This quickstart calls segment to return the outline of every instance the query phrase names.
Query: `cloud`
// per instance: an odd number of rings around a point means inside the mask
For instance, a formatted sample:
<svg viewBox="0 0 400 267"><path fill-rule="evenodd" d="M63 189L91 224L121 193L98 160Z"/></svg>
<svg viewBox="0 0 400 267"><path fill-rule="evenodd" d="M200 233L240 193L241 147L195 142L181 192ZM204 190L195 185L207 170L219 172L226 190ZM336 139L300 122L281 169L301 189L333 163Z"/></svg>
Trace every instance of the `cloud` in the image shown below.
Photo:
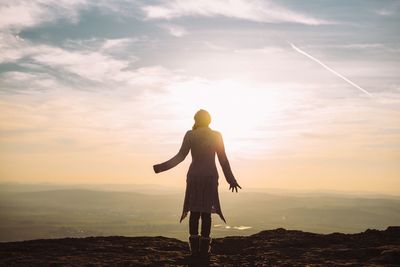
<svg viewBox="0 0 400 267"><path fill-rule="evenodd" d="M313 45L307 45L307 47L314 48L314 47L321 48L329 48L348 49L370 49L381 48L385 48L385 45L382 43L351 43L349 44L333 44Z"/></svg>
<svg viewBox="0 0 400 267"><path fill-rule="evenodd" d="M385 17L392 16L399 12L400 7L400 3L399 2L395 2L391 4L390 4L385 7L382 8L375 11L375 13L381 16L387 16Z"/></svg>
<svg viewBox="0 0 400 267"><path fill-rule="evenodd" d="M46 73L31 73L16 71L9 71L11 72L0 73L0 82L2 91L4 92L25 93L29 91L39 91L43 92L47 90L56 88L60 88L61 86L54 77Z"/></svg>
<svg viewBox="0 0 400 267"><path fill-rule="evenodd" d="M18 36L7 32L0 32L0 64L3 63L14 62L20 59L26 55L34 52L36 47L31 46Z"/></svg>
<svg viewBox="0 0 400 267"><path fill-rule="evenodd" d="M116 59L100 51L93 51L88 49L82 50L68 50L60 47L56 47L48 45L38 45L24 40L17 36L9 34L1 34L0 46L4 52L0 58L0 62L15 62L26 57L30 58L35 63L41 65L45 65L51 68L75 74L87 79L95 81L99 81L107 79L107 77L111 77L129 66L130 61ZM110 41L107 39L105 44Z"/></svg>
<svg viewBox="0 0 400 267"><path fill-rule="evenodd" d="M114 79L114 77L121 77L120 72L128 71L127 69L131 63L137 60L134 56L127 59L118 59L109 54L109 50L115 49L124 45L131 40L127 39L105 39L101 44L96 43L92 46L87 47L80 44L73 44L69 43L70 49L46 45L36 44L25 40L17 36L10 34L4 33L0 35L0 47L3 52L0 57L0 62L18 62L25 66L29 67L38 68L38 66L45 66L58 72L66 72L72 74L77 75L81 78L99 82ZM29 65L24 64L25 59L28 59Z"/></svg>
<svg viewBox="0 0 400 267"><path fill-rule="evenodd" d="M159 26L165 29L172 35L176 37L181 37L187 34L187 32L185 28L179 25L173 24L163 24Z"/></svg>
<svg viewBox="0 0 400 267"><path fill-rule="evenodd" d="M228 49L229 48L219 45L218 45L210 41L205 41L203 42L206 47L212 50L219 51L224 51Z"/></svg>
<svg viewBox="0 0 400 267"><path fill-rule="evenodd" d="M165 86L174 81L185 79L185 75L177 71L170 70L160 65L153 65L134 68L132 64L139 60L136 56L125 54L125 47L137 39L126 38L118 39L105 39L100 41L95 39L66 42L67 47L59 47L48 45L36 44L9 33L1 33L0 38L0 48L4 53L0 54L0 63L15 63L25 68L27 72L9 72L0 76L0 82L4 87L7 83L8 92L19 92L24 91L28 88L44 89L38 83L50 82L49 77L56 80L61 84L67 83L72 84L78 81L78 88L93 87L93 83L90 87L87 82L94 82L97 89L135 86L145 90L150 88L161 92Z"/></svg>
<svg viewBox="0 0 400 267"><path fill-rule="evenodd" d="M331 44L328 43L324 44L312 44L304 45L304 47L311 48L333 49L348 50L354 50L356 51L367 50L374 51L372 50L378 51L382 53L398 53L400 52L400 48L398 44L396 43L351 43L335 44ZM382 57L382 54L379 54L380 57Z"/></svg>
<svg viewBox="0 0 400 267"><path fill-rule="evenodd" d="M41 51L35 55L32 56L33 60L41 64L47 65L51 67L60 69L72 73L76 74L84 78L95 81L101 81L116 74L129 66L129 61L115 59L99 52L85 51L70 51L59 48L47 46L41 46Z"/></svg>
<svg viewBox="0 0 400 267"><path fill-rule="evenodd" d="M117 39L107 39L102 45L101 49L104 50L111 50L120 49L124 48L131 43L137 41L137 39L133 38L121 38Z"/></svg>
<svg viewBox="0 0 400 267"><path fill-rule="evenodd" d="M294 50L312 60L320 65L329 71L348 83L349 84L363 92L369 96L372 97L372 94L349 79L331 68L316 58L302 50L297 47L293 44L290 44Z"/></svg>
<svg viewBox="0 0 400 267"><path fill-rule="evenodd" d="M238 49L233 51L236 53L254 54L258 55L263 54L274 54L288 52L283 48L275 46L267 46L265 47L260 48L244 49Z"/></svg>
<svg viewBox="0 0 400 267"><path fill-rule="evenodd" d="M44 64L59 71L65 71L80 76L81 78L97 82L107 83L109 82L115 86L119 86L114 82L121 83L120 86L125 85L156 86L162 86L167 84L172 80L180 78L175 73L161 66L151 66L134 69L130 67L131 61L118 59L101 52L93 51L69 51L64 49L52 47L47 47L40 53L32 57L37 63Z"/></svg>
<svg viewBox="0 0 400 267"><path fill-rule="evenodd" d="M206 0L202 1L190 0L174 0L172 1L163 1L159 4L142 6L142 9L145 13L148 19L168 19L166 20L187 16L200 16L209 17L222 16L239 19L254 21L258 22L277 23L287 22L314 25L327 24L331 22L319 19L293 11L269 1L268 2L255 0L254 1L236 0L228 0L218 1Z"/></svg>
<svg viewBox="0 0 400 267"><path fill-rule="evenodd" d="M48 0L44 1L36 0L14 0L11 5L7 0L0 4L0 29L12 29L17 31L22 28L35 26L48 21L52 21L61 17L72 21L76 21L78 17L78 13L79 9L87 5L89 3L85 0Z"/></svg>

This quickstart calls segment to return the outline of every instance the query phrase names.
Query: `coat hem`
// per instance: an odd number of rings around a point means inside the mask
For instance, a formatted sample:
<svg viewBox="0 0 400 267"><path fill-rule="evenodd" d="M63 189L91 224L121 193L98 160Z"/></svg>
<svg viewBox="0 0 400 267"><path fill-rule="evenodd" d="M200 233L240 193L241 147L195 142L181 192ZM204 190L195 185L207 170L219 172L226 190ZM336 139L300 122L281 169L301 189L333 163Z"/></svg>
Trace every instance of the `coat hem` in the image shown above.
<svg viewBox="0 0 400 267"><path fill-rule="evenodd" d="M221 220L224 221L224 222L226 225L226 221L222 213L223 212L211 212L211 214L213 213L218 214ZM181 216L179 223L180 221L180 223L186 218L189 211L184 211Z"/></svg>

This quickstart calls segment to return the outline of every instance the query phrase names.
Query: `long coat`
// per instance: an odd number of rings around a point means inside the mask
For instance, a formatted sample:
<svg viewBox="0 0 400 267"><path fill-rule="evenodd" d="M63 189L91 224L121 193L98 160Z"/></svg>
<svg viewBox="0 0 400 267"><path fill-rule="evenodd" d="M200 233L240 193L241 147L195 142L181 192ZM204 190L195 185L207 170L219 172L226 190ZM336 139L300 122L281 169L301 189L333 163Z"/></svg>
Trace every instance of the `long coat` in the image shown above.
<svg viewBox="0 0 400 267"><path fill-rule="evenodd" d="M208 127L199 127L198 129L187 131L185 135L179 152L171 159L159 165L160 171L164 171L174 167L185 159L190 150L193 158L187 173L186 188L183 209L180 222L186 217L189 211L200 212L217 213L224 222L226 222L221 209L218 192L218 179L219 177L215 162L215 155L217 154L220 163L225 177L229 184L235 184L236 180L231 170L229 162L226 155L222 135L217 131L215 131Z"/></svg>

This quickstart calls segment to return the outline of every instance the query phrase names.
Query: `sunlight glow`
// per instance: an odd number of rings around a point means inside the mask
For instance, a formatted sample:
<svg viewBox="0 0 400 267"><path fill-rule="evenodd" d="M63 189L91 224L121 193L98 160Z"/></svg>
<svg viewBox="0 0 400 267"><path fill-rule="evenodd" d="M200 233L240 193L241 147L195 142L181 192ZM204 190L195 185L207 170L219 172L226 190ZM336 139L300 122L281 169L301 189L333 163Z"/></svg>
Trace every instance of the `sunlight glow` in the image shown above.
<svg viewBox="0 0 400 267"><path fill-rule="evenodd" d="M256 152L259 148L259 139L265 138L262 133L261 129L275 125L282 115L282 110L285 105L284 101L288 99L285 91L271 88L259 87L253 84L247 84L240 82L229 80L225 80L213 83L201 81L186 83L175 84L173 88L170 88L174 111L182 120L183 127L187 127L187 121L188 117L192 118L196 111L201 108L209 111L212 117L212 122L210 127L223 133L225 143L229 145L229 150L236 151L249 151ZM264 146L263 149L269 148Z"/></svg>

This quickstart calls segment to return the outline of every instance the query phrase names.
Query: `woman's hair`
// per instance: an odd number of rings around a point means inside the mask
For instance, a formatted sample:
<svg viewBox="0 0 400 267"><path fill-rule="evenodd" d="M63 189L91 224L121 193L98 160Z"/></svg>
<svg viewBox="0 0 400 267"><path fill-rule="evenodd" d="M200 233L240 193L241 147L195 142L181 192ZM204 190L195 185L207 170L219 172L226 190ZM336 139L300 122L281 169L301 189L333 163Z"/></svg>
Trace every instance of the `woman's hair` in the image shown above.
<svg viewBox="0 0 400 267"><path fill-rule="evenodd" d="M211 116L210 115L206 110L200 109L201 110L197 111L194 117L195 122L192 128L194 130L198 128L199 127L206 127L210 124L211 120Z"/></svg>

